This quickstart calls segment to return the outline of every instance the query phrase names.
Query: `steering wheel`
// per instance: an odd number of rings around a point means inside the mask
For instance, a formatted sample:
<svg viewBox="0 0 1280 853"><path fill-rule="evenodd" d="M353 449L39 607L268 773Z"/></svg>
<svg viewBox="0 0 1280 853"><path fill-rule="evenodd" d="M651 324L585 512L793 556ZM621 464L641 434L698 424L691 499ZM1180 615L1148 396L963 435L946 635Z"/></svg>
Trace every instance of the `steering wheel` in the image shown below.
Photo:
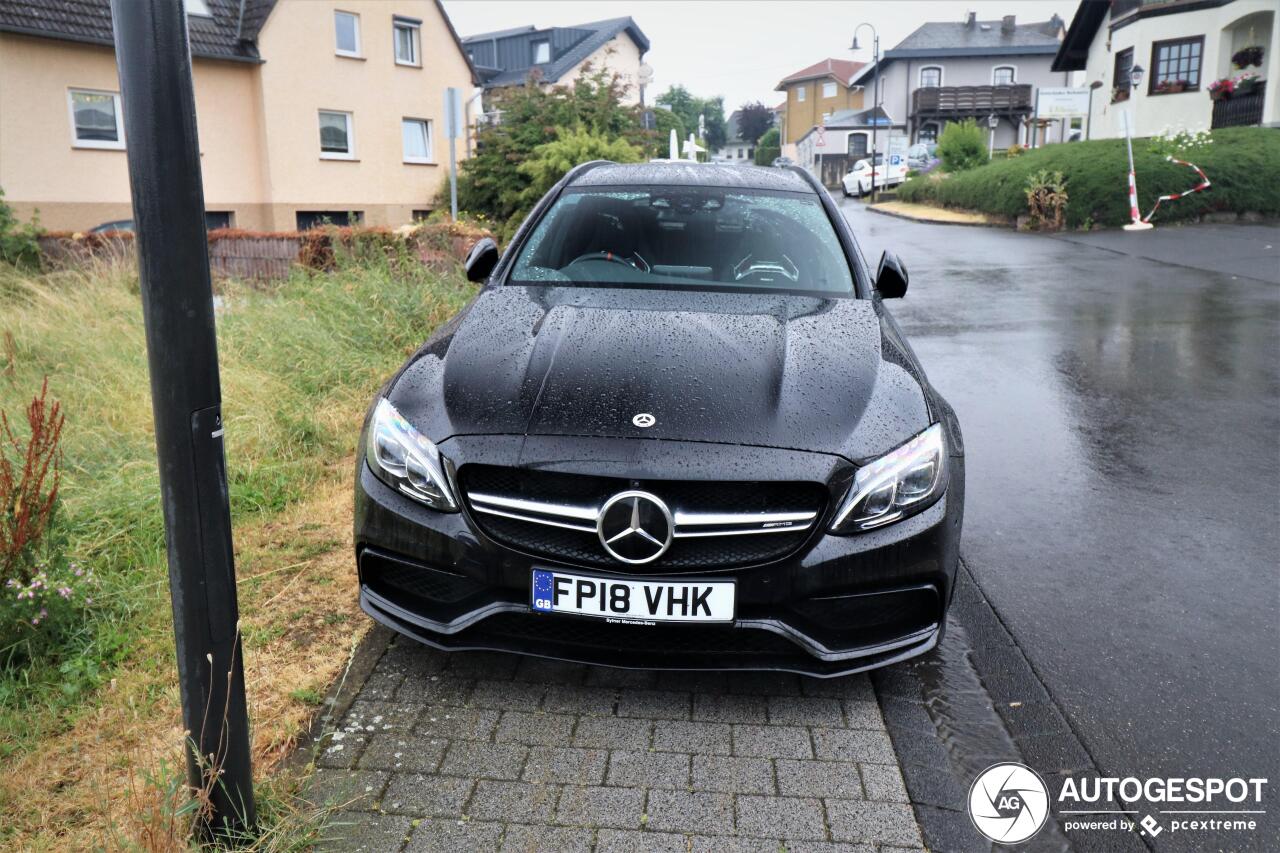
<svg viewBox="0 0 1280 853"><path fill-rule="evenodd" d="M647 273L650 269L649 264L638 254L633 255L630 259L609 251L602 250L583 254L566 264L564 268L589 260L601 260L614 263L619 263Z"/></svg>

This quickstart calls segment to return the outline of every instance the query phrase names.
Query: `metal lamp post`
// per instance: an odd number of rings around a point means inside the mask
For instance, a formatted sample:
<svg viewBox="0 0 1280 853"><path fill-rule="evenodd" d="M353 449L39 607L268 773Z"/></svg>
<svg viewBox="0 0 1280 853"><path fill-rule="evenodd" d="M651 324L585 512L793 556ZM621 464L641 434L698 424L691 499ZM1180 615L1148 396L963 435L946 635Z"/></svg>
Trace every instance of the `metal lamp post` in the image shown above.
<svg viewBox="0 0 1280 853"><path fill-rule="evenodd" d="M871 177L870 200L873 205L876 199L877 155L877 138L879 95L879 61L880 55L878 33L872 24L864 22L857 25L851 46L851 51L856 51L860 48L857 36L858 31L863 27L869 28L873 35L873 93L871 113L872 128Z"/></svg>
<svg viewBox="0 0 1280 853"><path fill-rule="evenodd" d="M998 115L992 114L987 117L987 122L989 129L989 160L993 159L994 155L994 134L999 122Z"/></svg>
<svg viewBox="0 0 1280 853"><path fill-rule="evenodd" d="M1136 186L1136 177L1131 143L1133 117L1131 117L1135 107L1134 98L1137 89L1144 76L1144 70L1140 65L1135 65L1130 69L1129 84L1133 91L1130 96L1130 108L1124 111L1125 125L1125 135L1129 166L1128 184L1131 213L1131 223L1122 227L1127 231L1141 231L1153 229L1151 224L1142 220L1138 206Z"/></svg>

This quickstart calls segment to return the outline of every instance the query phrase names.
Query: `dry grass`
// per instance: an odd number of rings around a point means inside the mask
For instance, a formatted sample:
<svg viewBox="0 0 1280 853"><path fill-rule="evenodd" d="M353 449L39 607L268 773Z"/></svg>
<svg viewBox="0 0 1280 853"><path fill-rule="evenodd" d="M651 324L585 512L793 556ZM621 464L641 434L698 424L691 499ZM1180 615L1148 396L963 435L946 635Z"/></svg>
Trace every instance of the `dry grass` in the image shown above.
<svg viewBox="0 0 1280 853"><path fill-rule="evenodd" d="M294 505L279 516L237 532L237 563L256 778L269 777L305 730L316 708L311 697L322 695L343 669L352 647L370 625L356 605L354 566L351 548L351 491L346 476L336 476L311 499ZM181 769L183 736L171 634L151 637L138 655L165 654L163 665L126 666L110 684L99 704L73 727L0 769L0 795L11 830L10 849L61 850L138 844L146 849L163 849L158 845L142 844L145 814L157 812L164 791L141 776L165 765ZM351 471L349 460L336 467L335 475Z"/></svg>

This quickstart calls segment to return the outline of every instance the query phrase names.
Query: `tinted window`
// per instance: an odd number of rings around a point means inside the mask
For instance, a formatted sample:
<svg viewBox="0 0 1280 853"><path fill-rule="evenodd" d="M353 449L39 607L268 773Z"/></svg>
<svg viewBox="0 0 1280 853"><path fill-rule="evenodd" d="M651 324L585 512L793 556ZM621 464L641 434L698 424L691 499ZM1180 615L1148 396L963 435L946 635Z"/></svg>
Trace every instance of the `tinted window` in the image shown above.
<svg viewBox="0 0 1280 853"><path fill-rule="evenodd" d="M817 195L703 187L681 186L623 190L568 190L541 219L514 264L510 280L514 284L761 290L852 294L852 274L833 227Z"/></svg>

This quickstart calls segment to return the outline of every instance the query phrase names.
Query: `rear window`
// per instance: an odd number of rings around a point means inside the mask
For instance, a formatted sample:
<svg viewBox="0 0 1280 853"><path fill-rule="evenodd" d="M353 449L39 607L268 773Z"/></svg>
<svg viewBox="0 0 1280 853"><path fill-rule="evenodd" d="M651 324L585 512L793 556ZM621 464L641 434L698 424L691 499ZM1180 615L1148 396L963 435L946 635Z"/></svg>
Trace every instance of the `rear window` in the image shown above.
<svg viewBox="0 0 1280 853"><path fill-rule="evenodd" d="M703 187L677 186L636 189L571 189L562 194L538 223L516 260L508 283L521 285L608 286L702 290L772 291L852 295L852 274L828 216L816 195Z"/></svg>

